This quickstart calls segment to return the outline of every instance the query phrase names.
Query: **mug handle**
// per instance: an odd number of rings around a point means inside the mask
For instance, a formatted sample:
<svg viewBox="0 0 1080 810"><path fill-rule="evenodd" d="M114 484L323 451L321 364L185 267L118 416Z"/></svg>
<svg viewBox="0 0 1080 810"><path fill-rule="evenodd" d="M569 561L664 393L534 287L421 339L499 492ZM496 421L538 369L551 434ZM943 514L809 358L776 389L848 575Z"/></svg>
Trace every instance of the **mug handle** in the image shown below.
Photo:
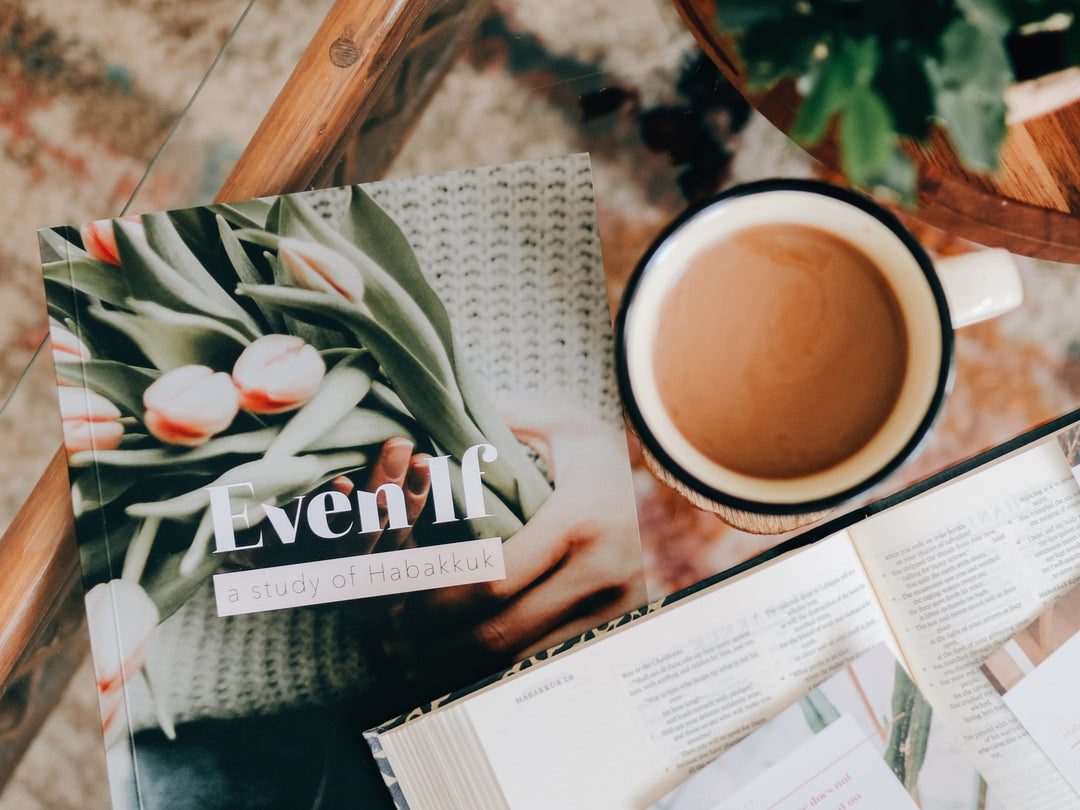
<svg viewBox="0 0 1080 810"><path fill-rule="evenodd" d="M1014 257L1008 250L988 248L972 252L940 258L934 261L948 304L953 328L959 328L1003 314L1019 306L1024 300L1019 271Z"/></svg>

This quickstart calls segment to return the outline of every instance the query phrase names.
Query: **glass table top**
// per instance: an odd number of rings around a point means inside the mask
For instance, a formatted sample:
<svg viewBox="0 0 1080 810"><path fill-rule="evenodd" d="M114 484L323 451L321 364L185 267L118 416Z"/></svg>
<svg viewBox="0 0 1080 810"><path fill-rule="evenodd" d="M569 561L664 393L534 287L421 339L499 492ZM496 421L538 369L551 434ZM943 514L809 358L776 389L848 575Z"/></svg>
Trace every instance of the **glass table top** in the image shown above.
<svg viewBox="0 0 1080 810"><path fill-rule="evenodd" d="M615 300L635 263L662 227L694 200L736 183L773 176L820 176L820 167L750 109L702 55L674 10L664 0L624 0L618 3L498 1L451 69L417 123L403 132L401 149L386 175L407 176L583 151L591 154L604 259ZM954 388L933 437L918 458L874 493L884 495L1080 406L1080 321L1072 312L1080 303L1080 271L1077 267L1018 258L1026 302L1009 315L959 331ZM212 199L331 3L327 0L232 3L241 20L127 204L132 213L206 203ZM746 558L775 541L728 529L713 516L692 508L641 470L636 477L644 548L654 573L650 588L654 595L682 587ZM0 378L0 482L0 526L7 526L61 441L48 349ZM45 335L44 305L29 295L25 306L40 306L40 318L17 339L26 357ZM267 50L268 15L292 14L291 33ZM966 247L939 232L916 229L930 248L950 252ZM33 258L21 265L32 274Z"/></svg>

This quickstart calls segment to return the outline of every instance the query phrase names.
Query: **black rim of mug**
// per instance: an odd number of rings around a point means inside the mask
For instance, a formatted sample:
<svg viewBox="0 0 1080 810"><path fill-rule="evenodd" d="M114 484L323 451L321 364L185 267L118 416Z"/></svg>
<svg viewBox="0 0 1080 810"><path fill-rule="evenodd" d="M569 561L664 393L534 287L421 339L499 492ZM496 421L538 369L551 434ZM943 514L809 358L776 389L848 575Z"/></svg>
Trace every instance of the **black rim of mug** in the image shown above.
<svg viewBox="0 0 1080 810"><path fill-rule="evenodd" d="M821 181L796 179L771 179L742 184L705 199L688 208L665 228L638 262L625 288L615 320L615 355L617 380L624 410L631 428L647 450L665 470L686 487L709 500L736 510L755 514L794 515L830 510L871 489L895 472L919 450L928 437L952 385L955 353L954 335L944 291L928 255L918 242L894 215L869 198L852 190ZM942 341L941 363L934 395L919 425L902 449L870 476L840 492L813 500L789 503L749 500L715 489L691 474L669 455L651 431L636 402L630 382L625 325L628 312L653 255L686 223L705 209L726 201L770 191L796 191L827 196L852 205L871 215L893 232L915 258L925 277L937 305Z"/></svg>

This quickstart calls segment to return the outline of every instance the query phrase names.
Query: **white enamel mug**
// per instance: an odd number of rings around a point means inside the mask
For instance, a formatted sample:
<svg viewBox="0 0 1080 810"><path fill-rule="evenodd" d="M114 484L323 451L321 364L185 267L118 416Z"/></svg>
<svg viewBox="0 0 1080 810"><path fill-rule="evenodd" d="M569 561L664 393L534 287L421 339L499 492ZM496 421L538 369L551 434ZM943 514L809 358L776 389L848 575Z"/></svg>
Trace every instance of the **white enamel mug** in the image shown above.
<svg viewBox="0 0 1080 810"><path fill-rule="evenodd" d="M733 188L685 212L663 232L637 266L624 294L616 322L616 364L623 403L630 425L641 441L646 460L657 475L680 490L695 503L727 518L729 513L782 516L816 516L874 487L912 457L927 438L950 389L954 367L954 329L1006 312L1022 303L1022 290L1017 270L1008 252L987 250L940 261L935 265L915 239L892 214L859 193L823 182L785 179L757 182ZM697 449L676 426L659 394L653 353L665 298L697 253L743 229L768 224L809 226L832 234L860 250L881 272L898 301L907 333L907 362L898 396L883 424L865 445L835 465L815 473L787 478L757 477L726 468ZM779 531L799 524L781 521Z"/></svg>

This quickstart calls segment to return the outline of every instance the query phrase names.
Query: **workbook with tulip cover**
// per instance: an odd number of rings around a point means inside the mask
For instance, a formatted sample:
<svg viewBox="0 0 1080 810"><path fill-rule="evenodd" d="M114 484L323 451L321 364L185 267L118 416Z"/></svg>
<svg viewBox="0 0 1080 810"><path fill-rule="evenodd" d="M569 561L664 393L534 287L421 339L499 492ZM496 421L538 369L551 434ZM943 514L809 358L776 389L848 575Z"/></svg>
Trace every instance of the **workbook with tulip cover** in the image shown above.
<svg viewBox="0 0 1080 810"><path fill-rule="evenodd" d="M137 216L39 232L95 670L115 808L268 808L393 806L361 734L365 728L638 606L646 600L629 462L612 368L611 332L587 155Z"/></svg>
<svg viewBox="0 0 1080 810"><path fill-rule="evenodd" d="M399 807L414 810L585 810L597 807L636 810L652 806L725 751L875 646L884 643L904 666L936 717L957 741L965 759L948 791L967 798L944 807L988 809L988 791L1008 810L1077 810L1080 800L979 670L985 659L1080 579L1080 489L1055 433L1074 429L1080 413L1075 412L898 493L825 522L730 571L625 616L522 663L372 729L366 734ZM843 805L815 796L796 806L800 810L863 806L846 793ZM774 806L743 802L739 808Z"/></svg>

